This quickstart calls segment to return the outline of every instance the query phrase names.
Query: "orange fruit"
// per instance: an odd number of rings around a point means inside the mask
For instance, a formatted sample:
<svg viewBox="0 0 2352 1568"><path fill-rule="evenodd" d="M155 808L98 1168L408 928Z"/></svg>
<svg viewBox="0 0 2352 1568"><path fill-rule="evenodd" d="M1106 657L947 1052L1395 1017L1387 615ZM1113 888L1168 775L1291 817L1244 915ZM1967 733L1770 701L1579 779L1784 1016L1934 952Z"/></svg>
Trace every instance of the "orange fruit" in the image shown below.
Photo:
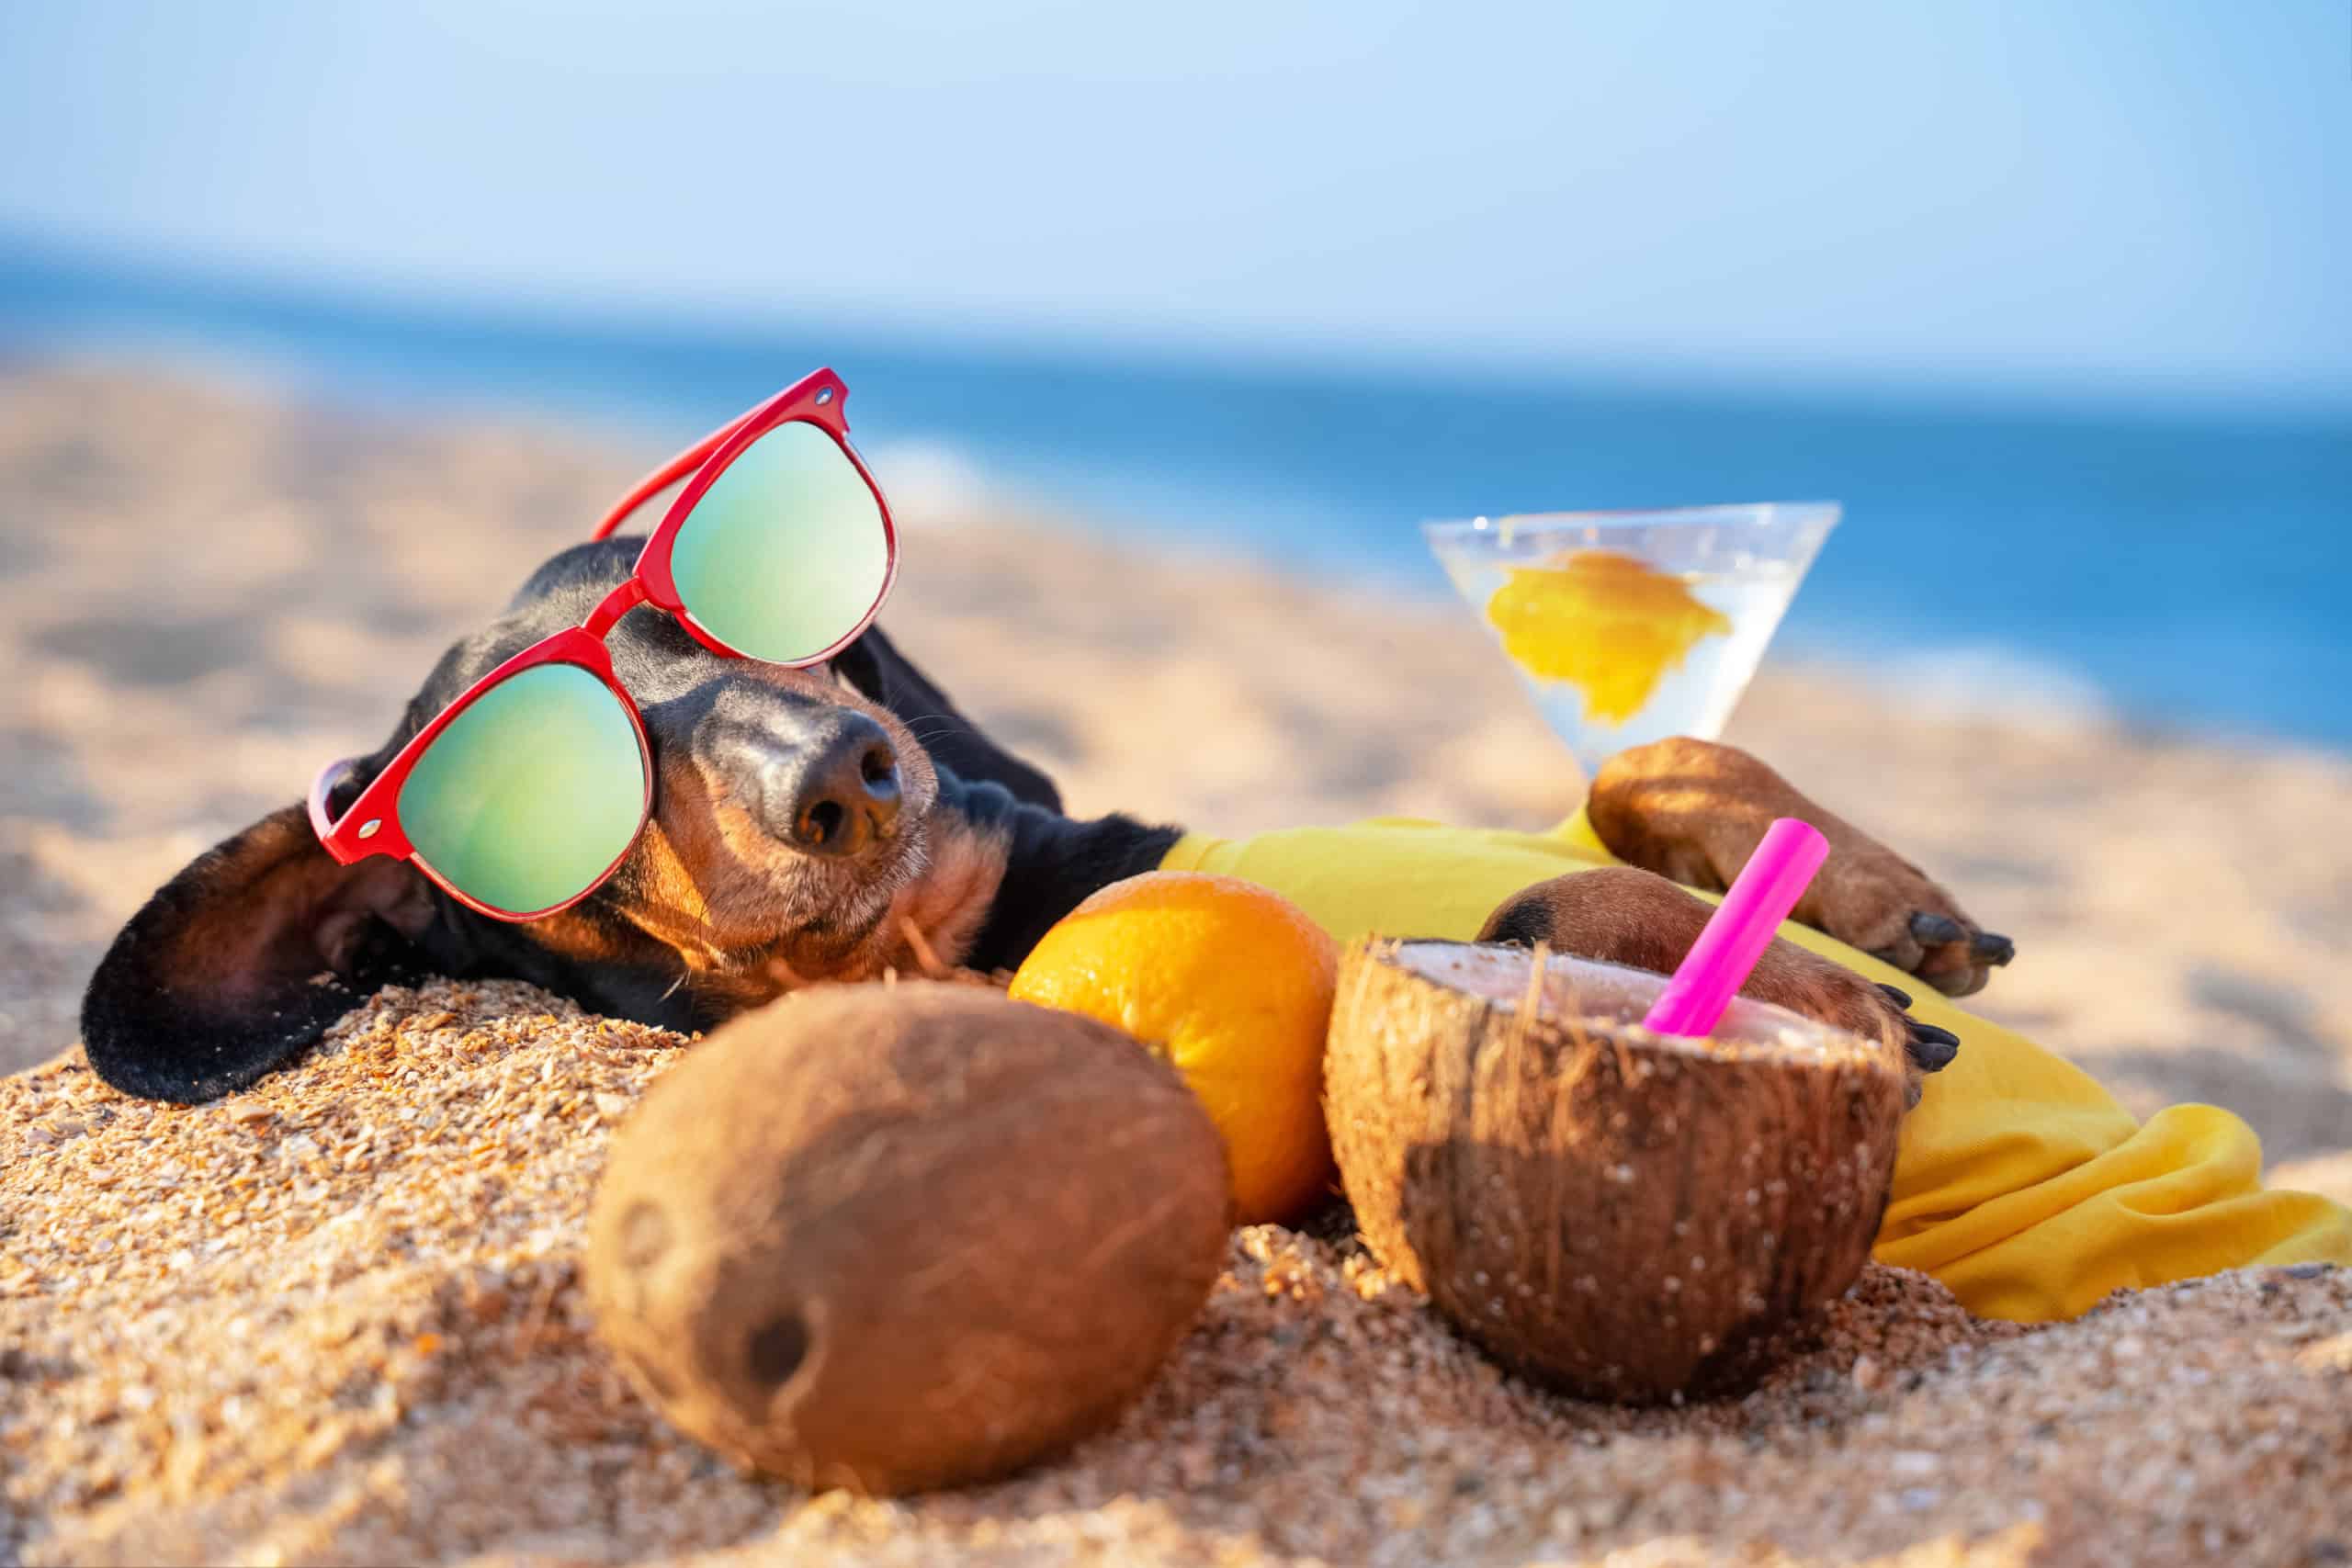
<svg viewBox="0 0 2352 1568"><path fill-rule="evenodd" d="M1086 1015L1121 1028L1171 1062L1203 1102L1225 1140L1238 1220L1244 1224L1290 1217L1328 1190L1334 1166L1321 1105L1322 1064L1336 979L1337 953L1332 939L1300 910L1267 888L1229 876L1170 871L1147 873L1100 889L1049 931L1023 963L1009 988L1013 998Z"/></svg>

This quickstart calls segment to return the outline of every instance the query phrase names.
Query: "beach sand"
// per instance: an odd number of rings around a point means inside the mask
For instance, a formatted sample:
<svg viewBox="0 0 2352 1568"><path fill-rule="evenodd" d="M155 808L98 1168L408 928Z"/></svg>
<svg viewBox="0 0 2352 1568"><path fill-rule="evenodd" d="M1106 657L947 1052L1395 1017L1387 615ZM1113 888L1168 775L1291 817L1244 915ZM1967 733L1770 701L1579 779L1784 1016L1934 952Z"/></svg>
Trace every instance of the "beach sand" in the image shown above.
<svg viewBox="0 0 2352 1568"><path fill-rule="evenodd" d="M176 1111L120 1100L67 1055L0 1085L0 1561L877 1561L2352 1562L2352 1280L2337 1270L2262 1270L2116 1299L2083 1323L2030 1333L1969 1319L1932 1280L1877 1269L1747 1401L1633 1416L1544 1395L1496 1372L1355 1253L1274 1228L1243 1233L1205 1319L1136 1413L1068 1460L1002 1485L896 1505L805 1495L737 1477L665 1428L597 1355L575 1278L580 1224L609 1127L684 1043L503 982L385 993L303 1065L215 1107ZM72 1043L80 987L103 943L148 892L205 846L299 795L321 760L377 746L429 664L660 453L496 420L403 421L248 388L97 368L17 367L0 378L0 1069L44 1061ZM1975 1003L2081 1061L2138 1110L2199 1098L2237 1109L2264 1136L2273 1179L2352 1198L2351 761L2129 728L1990 691L1957 706L1838 670L1772 668L1758 680L1731 736L1937 874L2021 955ZM1383 813L1538 827L1573 808L1580 782L1467 615L1213 558L1121 547L963 497L910 493L892 636L994 733L1054 772L1076 813L1114 809L1230 832Z"/></svg>

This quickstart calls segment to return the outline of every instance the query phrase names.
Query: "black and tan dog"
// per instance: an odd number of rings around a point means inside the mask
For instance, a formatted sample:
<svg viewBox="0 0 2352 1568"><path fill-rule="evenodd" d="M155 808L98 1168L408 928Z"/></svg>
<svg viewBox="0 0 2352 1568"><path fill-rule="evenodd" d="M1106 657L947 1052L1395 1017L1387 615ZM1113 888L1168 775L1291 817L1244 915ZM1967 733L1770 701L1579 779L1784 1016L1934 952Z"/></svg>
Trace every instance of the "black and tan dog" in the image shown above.
<svg viewBox="0 0 2352 1568"><path fill-rule="evenodd" d="M608 646L645 721L658 782L653 818L618 874L581 904L535 923L503 923L469 911L409 866L380 857L340 867L315 840L301 805L280 809L198 859L163 887L120 933L91 980L82 1021L89 1060L110 1084L141 1096L193 1102L232 1091L295 1057L379 985L435 975L525 978L601 1012L679 1029L706 1029L797 985L953 965L1012 968L1052 924L1097 887L1159 864L1180 832L1125 817L1071 820L1046 775L990 742L876 628L825 667L799 671L711 655L661 614L639 609L616 627ZM1975 989L2009 952L1918 870L1801 797L1767 767L1728 748L1676 740L1627 752L1597 779L1589 809L1596 829L1630 869L1597 869L1544 884L1498 910L1487 934L1658 970L1672 968L1709 911L1674 884L1721 888L1776 816L1800 815L1825 828L1834 852L1796 917L1957 995ZM629 570L642 541L618 538L566 550L539 570L499 619L446 653L382 749L356 767L332 807L341 808L453 696L510 655L583 616ZM1951 1058L1952 1037L1904 1016L1908 998L1786 943L1776 944L1749 991L1850 1029L1907 1041L1915 1066L1930 1071Z"/></svg>

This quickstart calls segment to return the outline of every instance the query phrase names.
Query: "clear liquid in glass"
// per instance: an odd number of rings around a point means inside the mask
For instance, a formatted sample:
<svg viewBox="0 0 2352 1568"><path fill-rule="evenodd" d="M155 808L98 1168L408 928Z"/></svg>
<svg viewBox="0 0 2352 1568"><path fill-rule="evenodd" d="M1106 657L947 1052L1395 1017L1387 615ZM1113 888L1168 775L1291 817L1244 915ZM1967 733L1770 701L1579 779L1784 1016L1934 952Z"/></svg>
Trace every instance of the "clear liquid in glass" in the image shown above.
<svg viewBox="0 0 2352 1568"><path fill-rule="evenodd" d="M1429 525L1430 543L1457 591L1492 636L1544 715L1589 775L1609 755L1675 734L1716 739L1737 705L1838 512L1832 506L1719 507L1665 513L1568 514Z"/></svg>

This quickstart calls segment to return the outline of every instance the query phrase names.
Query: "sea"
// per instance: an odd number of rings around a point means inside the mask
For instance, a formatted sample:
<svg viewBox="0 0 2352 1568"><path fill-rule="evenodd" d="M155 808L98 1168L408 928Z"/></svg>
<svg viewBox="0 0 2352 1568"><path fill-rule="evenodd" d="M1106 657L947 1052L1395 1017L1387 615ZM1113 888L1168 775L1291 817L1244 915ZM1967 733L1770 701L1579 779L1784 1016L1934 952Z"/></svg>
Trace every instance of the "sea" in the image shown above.
<svg viewBox="0 0 2352 1568"><path fill-rule="evenodd" d="M2352 410L2188 409L1943 393L1928 383L1852 389L1401 364L1374 368L1107 344L930 336L905 327L767 321L737 328L701 320L362 296L57 254L0 239L0 357L97 355L259 367L311 393L372 406L505 410L610 433L638 454L689 439L821 363L843 374L857 442L885 487L960 485L1035 504L1091 529L1262 558L1336 585L1449 596L1416 525L1438 517L1776 500L1837 500L1846 509L1767 659L1844 660L1925 705L2029 717L2097 713L2153 730L2352 748Z"/></svg>

